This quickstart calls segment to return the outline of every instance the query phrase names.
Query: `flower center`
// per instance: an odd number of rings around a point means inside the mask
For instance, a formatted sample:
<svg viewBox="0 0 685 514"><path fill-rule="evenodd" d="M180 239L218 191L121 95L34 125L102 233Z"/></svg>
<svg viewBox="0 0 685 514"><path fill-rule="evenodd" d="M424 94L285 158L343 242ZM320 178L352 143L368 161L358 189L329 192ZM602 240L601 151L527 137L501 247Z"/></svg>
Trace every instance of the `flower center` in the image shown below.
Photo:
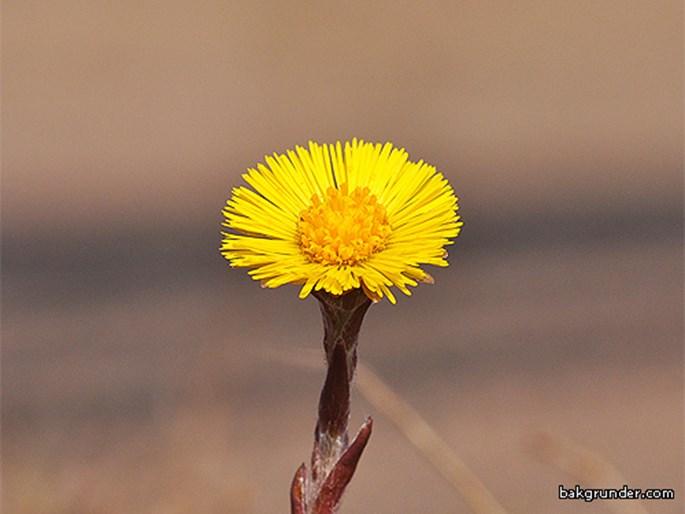
<svg viewBox="0 0 685 514"><path fill-rule="evenodd" d="M336 265L353 265L364 261L385 247L391 231L384 206L378 204L376 198L367 187L355 189L349 193L346 185L342 185L340 189L329 187L322 202L318 195L312 196L312 205L300 214L297 233L297 242L304 255L312 262Z"/></svg>

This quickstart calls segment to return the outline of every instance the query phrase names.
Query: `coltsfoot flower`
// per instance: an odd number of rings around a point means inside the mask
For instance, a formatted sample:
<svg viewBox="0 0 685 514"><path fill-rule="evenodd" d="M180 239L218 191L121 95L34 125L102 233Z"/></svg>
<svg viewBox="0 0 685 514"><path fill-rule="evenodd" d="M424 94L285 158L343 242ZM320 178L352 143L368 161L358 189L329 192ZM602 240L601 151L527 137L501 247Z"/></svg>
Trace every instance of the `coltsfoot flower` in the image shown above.
<svg viewBox="0 0 685 514"><path fill-rule="evenodd" d="M222 212L225 218L221 254L235 267L251 268L249 274L266 287L273 288L290 283L302 285L299 297L305 298L313 291L323 290L336 296L360 287L370 299L377 301L384 297L395 303L392 286L410 296L410 286L433 280L421 265L447 266L445 247L458 235L462 224L457 214L458 204L453 189L441 173L424 161L410 162L406 151L389 144L374 144L354 139L350 142L331 144L308 143L308 148L298 147L283 154L274 154L242 176L251 187L236 187Z"/></svg>

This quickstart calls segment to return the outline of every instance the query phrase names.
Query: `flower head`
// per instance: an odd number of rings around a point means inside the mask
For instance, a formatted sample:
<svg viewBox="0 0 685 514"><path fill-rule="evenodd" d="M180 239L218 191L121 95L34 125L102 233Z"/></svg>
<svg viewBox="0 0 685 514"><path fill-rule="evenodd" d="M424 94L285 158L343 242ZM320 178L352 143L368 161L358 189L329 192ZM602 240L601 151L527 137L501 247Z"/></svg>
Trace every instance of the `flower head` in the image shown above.
<svg viewBox="0 0 685 514"><path fill-rule="evenodd" d="M411 294L409 287L432 280L420 265L447 266L445 247L458 235L462 224L457 213L457 199L447 180L434 167L423 162L409 162L407 152L389 144L373 144L354 139L350 142L321 145L310 141L308 148L298 147L283 154L274 154L242 176L251 187L235 187L223 211L228 232L223 232L221 253L233 266L251 268L249 274L266 287L277 287L288 283L301 284L300 298L305 298L313 290L324 290L336 296L360 287L373 301L386 297L395 304L391 287L396 287L407 295Z"/></svg>

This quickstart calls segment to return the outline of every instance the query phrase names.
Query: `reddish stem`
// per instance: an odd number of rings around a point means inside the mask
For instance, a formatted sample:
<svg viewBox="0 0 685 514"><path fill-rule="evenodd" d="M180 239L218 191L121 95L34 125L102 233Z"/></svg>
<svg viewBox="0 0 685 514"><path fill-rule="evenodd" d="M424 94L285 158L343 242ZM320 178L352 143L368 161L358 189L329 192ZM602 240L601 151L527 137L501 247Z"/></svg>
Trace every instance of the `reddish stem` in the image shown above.
<svg viewBox="0 0 685 514"><path fill-rule="evenodd" d="M353 474L371 433L372 423L369 417L350 445L347 425L350 413L350 386L356 365L358 336L363 318L371 302L361 290L355 290L339 296L319 291L314 295L319 302L324 326L324 347L327 363L327 373L320 397L314 444L309 475L303 464L297 471L291 489L291 514L331 514L337 509L343 493Z"/></svg>

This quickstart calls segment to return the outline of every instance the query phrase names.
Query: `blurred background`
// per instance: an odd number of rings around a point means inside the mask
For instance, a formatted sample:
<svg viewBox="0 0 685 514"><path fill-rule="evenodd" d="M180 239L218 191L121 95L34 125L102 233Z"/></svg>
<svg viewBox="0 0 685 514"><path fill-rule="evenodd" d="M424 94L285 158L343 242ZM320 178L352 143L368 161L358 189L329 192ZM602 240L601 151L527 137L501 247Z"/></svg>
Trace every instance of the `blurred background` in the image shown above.
<svg viewBox="0 0 685 514"><path fill-rule="evenodd" d="M573 441L614 465L632 487L675 487L678 499L645 504L650 513L677 513L683 506L683 5L675 0L346 2L150 1L7 0L2 8L2 430L3 512L13 513L286 513L288 487L295 468L309 456L322 371L292 363L319 350L322 334L316 302L298 300L295 287L264 292L241 270L230 270L218 253L221 208L243 171L270 153L315 140L326 142L354 137L391 142L438 166L461 197L464 231L450 251L451 267L435 271L436 285L419 287L412 298L372 307L361 334L361 356L438 431L511 513L607 512L607 503L558 502L557 487L580 482L544 460L529 440L541 431ZM353 401L353 427L368 414L376 416L375 432L341 510L346 513L468 513L465 502L359 392Z"/></svg>

